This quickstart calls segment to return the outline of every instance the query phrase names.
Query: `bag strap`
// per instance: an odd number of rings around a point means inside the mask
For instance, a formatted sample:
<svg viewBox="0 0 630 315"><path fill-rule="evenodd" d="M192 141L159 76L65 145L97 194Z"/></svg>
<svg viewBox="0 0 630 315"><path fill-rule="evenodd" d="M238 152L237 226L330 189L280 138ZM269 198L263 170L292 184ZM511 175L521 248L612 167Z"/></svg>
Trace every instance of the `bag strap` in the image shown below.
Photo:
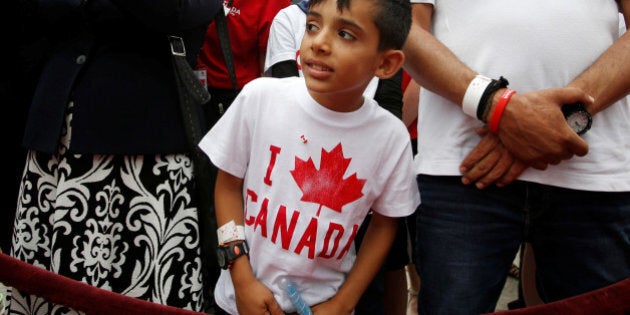
<svg viewBox="0 0 630 315"><path fill-rule="evenodd" d="M228 31L226 18L223 10L220 10L215 17L215 23L220 43L221 48L225 61L229 76L234 90L238 90L238 86L235 71L234 59Z"/></svg>
<svg viewBox="0 0 630 315"><path fill-rule="evenodd" d="M217 226L214 210L214 188L217 171L207 156L201 150L198 145L206 128L203 128L199 109L201 104L207 103L210 99L210 95L194 73L193 69L187 61L184 43L182 37L168 36L171 48L172 62L179 98L179 102L183 118L187 141L193 163L193 179L195 183L199 229L199 238L202 266L203 285L208 291L209 299L205 308L211 308L214 303L212 293L220 271L217 260L215 247L218 243L216 232Z"/></svg>

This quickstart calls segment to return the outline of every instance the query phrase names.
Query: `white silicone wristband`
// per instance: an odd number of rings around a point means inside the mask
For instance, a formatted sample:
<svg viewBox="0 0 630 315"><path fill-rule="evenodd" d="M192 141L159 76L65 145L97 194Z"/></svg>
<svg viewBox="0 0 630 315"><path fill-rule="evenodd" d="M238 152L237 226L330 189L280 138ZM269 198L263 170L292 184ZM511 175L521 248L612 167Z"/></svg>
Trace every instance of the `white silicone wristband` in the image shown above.
<svg viewBox="0 0 630 315"><path fill-rule="evenodd" d="M464 113L476 119L477 119L477 109L479 105L481 97L488 86L493 80L482 75L477 75L470 83L465 93L462 103L462 109Z"/></svg>
<svg viewBox="0 0 630 315"><path fill-rule="evenodd" d="M234 241L241 240L245 240L244 226L240 225L236 225L232 219L231 221L225 224L217 229L217 236L219 244L223 244Z"/></svg>

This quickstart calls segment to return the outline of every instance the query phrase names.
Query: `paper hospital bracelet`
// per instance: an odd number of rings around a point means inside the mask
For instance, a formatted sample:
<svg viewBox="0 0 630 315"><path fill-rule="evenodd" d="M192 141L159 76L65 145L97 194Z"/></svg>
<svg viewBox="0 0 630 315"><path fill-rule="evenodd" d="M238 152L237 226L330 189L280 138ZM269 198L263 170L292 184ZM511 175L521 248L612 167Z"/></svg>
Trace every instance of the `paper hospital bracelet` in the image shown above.
<svg viewBox="0 0 630 315"><path fill-rule="evenodd" d="M235 224L234 220L232 220L217 229L217 236L219 244L225 244L234 241L241 240L245 240L244 226Z"/></svg>

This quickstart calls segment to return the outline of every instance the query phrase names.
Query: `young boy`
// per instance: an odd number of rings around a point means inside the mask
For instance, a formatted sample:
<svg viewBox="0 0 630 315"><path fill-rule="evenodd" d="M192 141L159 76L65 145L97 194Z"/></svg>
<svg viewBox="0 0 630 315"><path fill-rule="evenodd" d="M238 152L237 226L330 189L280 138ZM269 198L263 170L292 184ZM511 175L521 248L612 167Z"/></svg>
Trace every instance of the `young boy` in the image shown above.
<svg viewBox="0 0 630 315"><path fill-rule="evenodd" d="M219 169L215 194L219 241L218 256L225 267L215 289L216 304L230 314L280 314L296 311L281 285L281 278L287 277L294 282L302 297L316 314L350 314L386 256L396 232L397 217L411 215L420 201L412 165L412 156L408 133L402 121L362 95L372 77L387 78L393 76L405 61L401 49L409 30L411 17L408 0L311 0L301 50L301 64L304 78L257 78L245 86L228 111L203 139L199 145ZM358 256L354 252L353 241L357 230L371 208L374 212Z"/></svg>

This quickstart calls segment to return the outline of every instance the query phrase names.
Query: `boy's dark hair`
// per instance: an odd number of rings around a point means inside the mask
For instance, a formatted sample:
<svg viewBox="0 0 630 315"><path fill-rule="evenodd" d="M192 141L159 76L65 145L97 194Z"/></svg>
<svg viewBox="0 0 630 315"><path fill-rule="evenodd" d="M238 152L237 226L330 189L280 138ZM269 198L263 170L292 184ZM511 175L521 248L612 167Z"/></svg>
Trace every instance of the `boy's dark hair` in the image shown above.
<svg viewBox="0 0 630 315"><path fill-rule="evenodd" d="M411 13L411 6L409 0L368 0L374 3L376 10L373 14L372 18L379 32L379 45L378 49L382 51L388 49L402 49L409 32L412 20ZM349 8L351 0L332 0L337 2L337 7L339 11ZM309 8L324 1L325 0L310 0Z"/></svg>

